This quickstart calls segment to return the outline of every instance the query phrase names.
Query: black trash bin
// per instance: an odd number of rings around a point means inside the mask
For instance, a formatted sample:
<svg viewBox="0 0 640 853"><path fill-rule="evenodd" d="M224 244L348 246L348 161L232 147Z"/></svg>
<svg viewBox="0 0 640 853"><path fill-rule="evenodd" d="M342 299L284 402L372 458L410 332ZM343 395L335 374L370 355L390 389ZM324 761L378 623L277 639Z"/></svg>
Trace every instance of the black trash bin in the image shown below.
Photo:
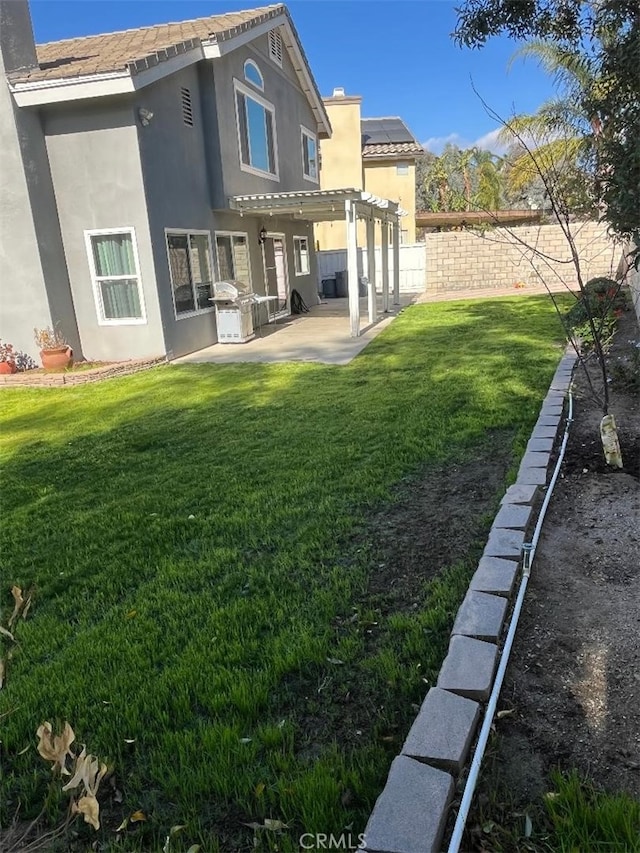
<svg viewBox="0 0 640 853"><path fill-rule="evenodd" d="M336 278L326 278L322 280L322 296L325 298L336 298Z"/></svg>
<svg viewBox="0 0 640 853"><path fill-rule="evenodd" d="M348 296L348 271L346 270L335 272L336 290L336 298L344 298Z"/></svg>

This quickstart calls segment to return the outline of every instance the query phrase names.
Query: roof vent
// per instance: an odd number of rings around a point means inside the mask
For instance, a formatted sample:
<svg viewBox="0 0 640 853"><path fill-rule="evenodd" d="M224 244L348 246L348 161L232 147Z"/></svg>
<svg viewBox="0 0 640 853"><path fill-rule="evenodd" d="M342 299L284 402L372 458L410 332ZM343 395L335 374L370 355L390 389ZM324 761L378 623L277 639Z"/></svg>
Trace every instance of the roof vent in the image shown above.
<svg viewBox="0 0 640 853"><path fill-rule="evenodd" d="M194 125L191 95L189 88L183 87L181 88L182 110L184 124L191 127Z"/></svg>
<svg viewBox="0 0 640 853"><path fill-rule="evenodd" d="M282 66L282 57L283 55L282 40L281 36L277 29L273 29L268 32L269 46L269 54L271 59L280 66Z"/></svg>
<svg viewBox="0 0 640 853"><path fill-rule="evenodd" d="M335 87L333 91L333 97L344 97L345 95L345 91L343 87Z"/></svg>

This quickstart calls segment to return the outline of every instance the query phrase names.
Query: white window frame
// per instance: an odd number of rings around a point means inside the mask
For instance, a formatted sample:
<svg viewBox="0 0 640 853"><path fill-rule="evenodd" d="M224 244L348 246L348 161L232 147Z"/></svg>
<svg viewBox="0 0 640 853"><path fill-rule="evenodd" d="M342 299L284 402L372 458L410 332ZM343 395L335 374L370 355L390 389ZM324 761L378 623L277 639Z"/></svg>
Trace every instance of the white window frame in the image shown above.
<svg viewBox="0 0 640 853"><path fill-rule="evenodd" d="M85 229L84 233L86 250L88 258L97 317L99 326L142 325L147 325L146 308L141 278L139 259L135 228L130 225L117 228L101 229ZM93 250L92 237L109 235L114 234L127 234L131 236L135 269L135 275L109 276L98 276L96 268ZM137 281L138 293L142 317L138 318L106 318L105 316L101 290L98 283L102 280L130 280L134 277Z"/></svg>
<svg viewBox="0 0 640 853"><path fill-rule="evenodd" d="M215 258L215 270L216 280L221 281L219 267L218 256L217 237L243 237L246 239L248 264L249 280L248 284L251 291L253 291L252 278L251 253L250 248L250 237L247 232L228 230L218 230L213 233L214 243L216 247ZM232 241L232 253L233 251L233 239ZM235 256L234 258L234 266L235 268ZM234 268L234 274L236 271Z"/></svg>
<svg viewBox="0 0 640 853"><path fill-rule="evenodd" d="M208 240L210 259L210 270L212 278L212 285L215 280L215 268L213 264L214 258L212 248L211 232L205 229L188 229L168 227L164 229L165 237L165 249L167 260L167 265L169 272L169 279L171 287L171 294L174 310L174 318L179 321L214 312L216 307L213 303L209 306L205 308L197 308L191 311L180 313L177 312L175 301L175 292L172 278L171 265L169 256L168 235L173 234L200 235L206 235ZM194 293L194 304L198 304ZM188 249L190 253L191 248L188 240Z"/></svg>
<svg viewBox="0 0 640 853"><path fill-rule="evenodd" d="M310 257L310 250L309 246L310 242L309 237L304 235L293 235L293 248L294 270L295 276L297 277L310 275L311 270ZM306 271L298 269L296 250L296 241L306 241L306 251L307 269ZM302 258L302 251L301 253L300 252Z"/></svg>
<svg viewBox="0 0 640 853"><path fill-rule="evenodd" d="M264 92L264 78L262 73L258 65L254 59L248 58L244 63L243 69L245 82L259 89L259 91ZM262 81L260 85L248 78L246 72L247 66L252 66L256 70L261 81Z"/></svg>
<svg viewBox="0 0 640 853"><path fill-rule="evenodd" d="M273 28L267 33L268 43L268 50L270 59L278 66L282 69L283 65L284 45L281 34L278 28ZM273 50L274 43L278 43L280 50L280 59L277 55L277 50Z"/></svg>
<svg viewBox="0 0 640 853"><path fill-rule="evenodd" d="M317 185L319 182L319 173L320 169L319 164L319 149L317 137L311 130L301 125L301 143L302 165L303 176L304 180L308 181ZM307 137L313 141L315 145L316 155L316 176L315 178L305 173L304 168L304 155L305 137Z"/></svg>
<svg viewBox="0 0 640 853"><path fill-rule="evenodd" d="M410 172L409 165L411 165L407 162L400 162L396 164L396 176L408 176ZM404 171L399 171L402 169Z"/></svg>
<svg viewBox="0 0 640 853"><path fill-rule="evenodd" d="M234 78L233 82L234 88L234 102L236 118L236 125L239 163L241 170L257 176L268 178L275 182L279 182L280 178L279 173L279 159L276 122L276 111L274 105L258 94L252 89ZM273 141L274 155L274 164L275 172L273 173L259 169L253 166L243 163L242 158L242 149L241 132L237 93L238 92L260 104L264 109L270 111L272 116Z"/></svg>

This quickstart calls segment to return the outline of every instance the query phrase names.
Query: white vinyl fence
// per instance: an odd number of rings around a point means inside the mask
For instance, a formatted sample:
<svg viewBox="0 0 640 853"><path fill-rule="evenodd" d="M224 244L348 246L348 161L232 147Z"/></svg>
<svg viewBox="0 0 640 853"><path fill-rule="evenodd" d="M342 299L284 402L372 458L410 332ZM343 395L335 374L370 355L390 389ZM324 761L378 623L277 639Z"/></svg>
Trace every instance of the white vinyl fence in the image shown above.
<svg viewBox="0 0 640 853"><path fill-rule="evenodd" d="M400 292L407 293L424 292L426 283L426 252L424 243L400 245ZM334 277L336 272L347 270L347 249L341 250L325 250L317 253L318 269L318 286L321 291L322 279ZM367 275L368 262L366 249L358 248L358 272L359 276ZM376 281L378 293L382 288L382 270L381 249L378 245L375 250L376 256ZM389 290L393 290L393 248L389 244Z"/></svg>

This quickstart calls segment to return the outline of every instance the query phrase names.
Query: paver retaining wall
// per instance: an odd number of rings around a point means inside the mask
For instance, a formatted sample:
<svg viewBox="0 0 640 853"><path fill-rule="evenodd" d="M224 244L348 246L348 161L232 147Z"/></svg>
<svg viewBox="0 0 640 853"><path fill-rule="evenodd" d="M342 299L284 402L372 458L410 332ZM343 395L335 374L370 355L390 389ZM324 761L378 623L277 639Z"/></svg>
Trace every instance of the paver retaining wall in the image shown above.
<svg viewBox="0 0 640 853"><path fill-rule="evenodd" d="M366 827L362 849L374 853L439 853L459 775L465 764L493 686L510 601L514 598L521 575L523 546L530 541L541 490L546 486L550 457L561 423L565 396L569 388L576 357L569 349L559 364L522 459L515 484L507 489L489 534L488 541L454 623L448 653L442 665L436 686L430 689L409 733L399 756L393 761L386 784L375 805Z"/></svg>

